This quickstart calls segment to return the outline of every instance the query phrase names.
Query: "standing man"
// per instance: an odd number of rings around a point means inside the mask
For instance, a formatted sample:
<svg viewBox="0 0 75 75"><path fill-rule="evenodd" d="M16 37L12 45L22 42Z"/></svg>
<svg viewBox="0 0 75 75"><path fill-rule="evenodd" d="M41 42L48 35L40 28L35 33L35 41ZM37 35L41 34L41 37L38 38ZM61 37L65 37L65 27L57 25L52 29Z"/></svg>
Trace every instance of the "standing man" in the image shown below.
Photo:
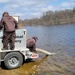
<svg viewBox="0 0 75 75"><path fill-rule="evenodd" d="M36 43L38 39L35 35L34 37L30 38L29 37L26 41L26 47L29 48L30 51L36 51Z"/></svg>
<svg viewBox="0 0 75 75"><path fill-rule="evenodd" d="M15 46L15 40L16 36L15 29L19 28L18 27L17 24L18 24L16 20L11 16L10 16L8 12L4 12L1 20L0 29L2 26L3 30L3 42L2 40L3 44L3 49L1 50L7 50L8 48L8 44L9 42L10 50L14 50Z"/></svg>

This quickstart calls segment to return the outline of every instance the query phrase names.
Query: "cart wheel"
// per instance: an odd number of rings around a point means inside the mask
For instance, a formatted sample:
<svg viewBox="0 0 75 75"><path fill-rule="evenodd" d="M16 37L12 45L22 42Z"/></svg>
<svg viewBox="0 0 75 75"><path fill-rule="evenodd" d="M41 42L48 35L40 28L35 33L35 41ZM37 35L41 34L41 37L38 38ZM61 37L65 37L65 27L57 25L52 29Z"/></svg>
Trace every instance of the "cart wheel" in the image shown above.
<svg viewBox="0 0 75 75"><path fill-rule="evenodd" d="M13 69L21 66L23 62L23 58L21 54L18 52L10 52L12 53L8 53L5 57L4 60L4 64L7 69Z"/></svg>

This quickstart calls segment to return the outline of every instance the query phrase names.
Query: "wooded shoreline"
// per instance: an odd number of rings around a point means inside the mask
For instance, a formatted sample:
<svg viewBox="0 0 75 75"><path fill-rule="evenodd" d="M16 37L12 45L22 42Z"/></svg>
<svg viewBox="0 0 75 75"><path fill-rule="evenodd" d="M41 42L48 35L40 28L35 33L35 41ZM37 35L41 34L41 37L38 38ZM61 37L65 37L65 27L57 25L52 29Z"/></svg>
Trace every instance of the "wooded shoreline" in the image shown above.
<svg viewBox="0 0 75 75"><path fill-rule="evenodd" d="M72 9L68 9L57 11L52 12L54 11L50 11L44 12L40 18L35 18L29 19L19 20L19 23L21 26L26 25L31 25L29 26L36 25L55 25L68 24L75 24L75 7Z"/></svg>

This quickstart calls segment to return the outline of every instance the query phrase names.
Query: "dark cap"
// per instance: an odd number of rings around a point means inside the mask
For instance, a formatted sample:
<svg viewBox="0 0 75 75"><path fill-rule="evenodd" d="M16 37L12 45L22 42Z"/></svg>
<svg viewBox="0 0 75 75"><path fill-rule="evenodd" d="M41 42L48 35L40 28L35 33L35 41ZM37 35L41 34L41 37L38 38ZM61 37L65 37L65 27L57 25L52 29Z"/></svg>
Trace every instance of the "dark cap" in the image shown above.
<svg viewBox="0 0 75 75"><path fill-rule="evenodd" d="M4 12L3 15L4 17L4 14L8 14L9 16L9 13L8 12Z"/></svg>
<svg viewBox="0 0 75 75"><path fill-rule="evenodd" d="M38 37L34 36L32 38L36 40L38 40Z"/></svg>

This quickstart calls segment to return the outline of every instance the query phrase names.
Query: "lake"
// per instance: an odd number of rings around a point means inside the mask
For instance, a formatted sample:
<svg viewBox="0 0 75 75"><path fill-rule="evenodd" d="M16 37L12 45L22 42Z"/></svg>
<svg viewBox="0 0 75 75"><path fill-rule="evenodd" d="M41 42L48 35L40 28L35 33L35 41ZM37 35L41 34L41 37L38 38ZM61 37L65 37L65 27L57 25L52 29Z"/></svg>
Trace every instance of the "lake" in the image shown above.
<svg viewBox="0 0 75 75"><path fill-rule="evenodd" d="M45 26L28 26L24 27L27 29L27 37L37 36L39 39L37 42L37 47L40 48L44 49L48 51L56 53L55 55L49 58L48 59L47 61L46 59L47 64L47 65L45 66L43 65L45 64L46 64L46 63L43 64L42 65L43 67L41 73L42 71L45 72L45 71L50 75L75 75L75 24L64 24L66 25L61 25ZM46 70L43 71L43 69L45 69L45 68L47 66L48 66L48 69L47 68L46 69ZM48 70L49 69L51 70L48 71Z"/></svg>
<svg viewBox="0 0 75 75"><path fill-rule="evenodd" d="M27 30L27 37L37 36L39 39L37 42L37 47L45 49L50 51L50 48L51 50L53 46L75 46L75 24L70 24L66 25L62 25L50 26L25 26L25 27Z"/></svg>

